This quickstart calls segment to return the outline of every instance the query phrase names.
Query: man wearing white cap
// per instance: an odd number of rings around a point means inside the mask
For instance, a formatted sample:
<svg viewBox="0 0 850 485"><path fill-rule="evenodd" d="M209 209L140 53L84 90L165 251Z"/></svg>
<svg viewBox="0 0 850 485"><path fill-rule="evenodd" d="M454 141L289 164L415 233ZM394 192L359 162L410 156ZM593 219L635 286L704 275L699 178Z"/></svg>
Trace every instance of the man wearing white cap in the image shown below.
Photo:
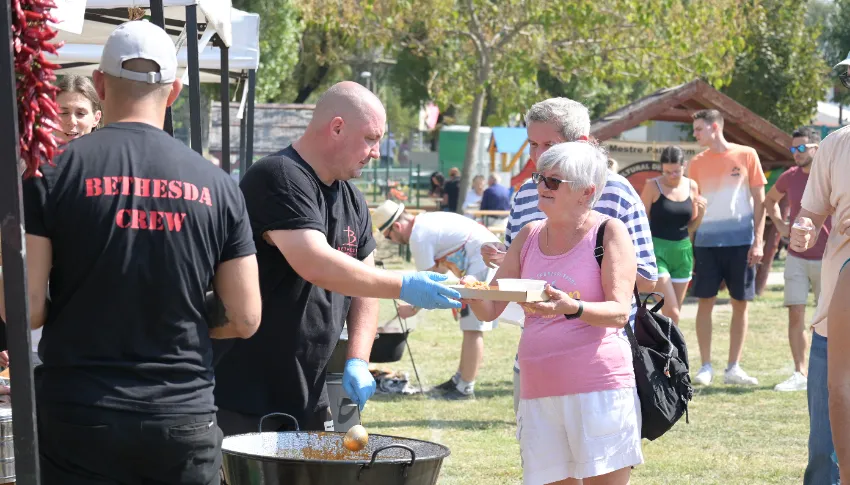
<svg viewBox="0 0 850 485"><path fill-rule="evenodd" d="M251 337L260 323L261 305L255 249L243 196L228 175L161 130L166 111L180 93L174 42L162 29L144 20L122 24L107 39L94 83L103 105L105 127L67 144L53 166L42 166L43 177L24 180L30 308L33 328L44 327L40 350L44 364L36 371L42 484L125 483L172 483L205 485L219 483L221 432L216 423L211 339ZM209 322L204 296L211 282L223 304L226 319Z"/></svg>
<svg viewBox="0 0 850 485"><path fill-rule="evenodd" d="M850 433L850 354L846 351L850 341L846 321L833 319L833 315L842 315L842 305L834 300L846 299L846 295L835 291L839 276L850 256L850 183L846 174L850 165L850 127L845 127L832 133L823 140L812 162L812 168L801 203L802 208L791 230L789 249L799 253L815 246L828 217L832 216L832 223L822 261L821 282L821 293L813 320L814 333L812 339L809 361L807 390L810 424L808 465L804 477L804 485L834 485L839 483L839 470L835 460L836 443L846 452ZM842 83L850 90L850 53L847 58L833 67ZM830 312L830 302L836 306Z"/></svg>
<svg viewBox="0 0 850 485"><path fill-rule="evenodd" d="M458 278L471 274L479 281L489 282L496 271L487 266L481 254L481 246L486 243L498 243L499 239L484 226L473 220L455 213L445 212L424 213L414 216L404 210L404 205L388 200L378 207L372 216L376 227L384 237L396 243L409 245L418 271L426 270L444 273L451 271ZM467 306L460 311L460 327L464 334L458 370L453 377L434 389L443 393L434 396L449 400L474 399L474 383L484 356L483 332L491 330L497 323L479 321ZM403 318L408 318L418 313L418 308L411 305L400 305L398 314Z"/></svg>

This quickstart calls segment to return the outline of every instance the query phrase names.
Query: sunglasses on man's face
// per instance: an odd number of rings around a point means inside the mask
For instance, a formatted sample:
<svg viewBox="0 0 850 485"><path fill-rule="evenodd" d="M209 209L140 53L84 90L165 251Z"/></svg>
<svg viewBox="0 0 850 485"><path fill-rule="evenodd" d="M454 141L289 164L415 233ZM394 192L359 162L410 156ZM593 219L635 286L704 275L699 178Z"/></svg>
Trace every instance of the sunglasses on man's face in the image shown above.
<svg viewBox="0 0 850 485"><path fill-rule="evenodd" d="M804 153L807 151L807 147L809 147L805 144L800 144L802 145L794 146L790 147L790 151L792 154L799 153Z"/></svg>
<svg viewBox="0 0 850 485"><path fill-rule="evenodd" d="M532 181L538 186L542 181L548 189L554 191L559 189L561 183L566 183L570 181L564 180L553 177L545 177L542 173L536 172L532 172Z"/></svg>

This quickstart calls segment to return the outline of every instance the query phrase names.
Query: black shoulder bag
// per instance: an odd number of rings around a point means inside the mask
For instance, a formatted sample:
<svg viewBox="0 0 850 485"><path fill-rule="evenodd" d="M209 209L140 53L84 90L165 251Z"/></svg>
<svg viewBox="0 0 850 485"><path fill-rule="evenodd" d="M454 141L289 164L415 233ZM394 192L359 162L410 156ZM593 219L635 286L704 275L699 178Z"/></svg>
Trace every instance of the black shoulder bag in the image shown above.
<svg viewBox="0 0 850 485"><path fill-rule="evenodd" d="M666 433L684 414L688 423L687 409L688 403L693 397L693 388L690 381L687 349L683 335L669 318L659 313L664 303L664 295L654 292L660 299L652 309L647 309L647 298L642 300L635 285L634 294L638 307L635 319L634 332L628 323L625 328L632 349L634 370L642 417L642 437L652 441ZM599 226L594 254L601 269L604 252L603 245L606 220Z"/></svg>

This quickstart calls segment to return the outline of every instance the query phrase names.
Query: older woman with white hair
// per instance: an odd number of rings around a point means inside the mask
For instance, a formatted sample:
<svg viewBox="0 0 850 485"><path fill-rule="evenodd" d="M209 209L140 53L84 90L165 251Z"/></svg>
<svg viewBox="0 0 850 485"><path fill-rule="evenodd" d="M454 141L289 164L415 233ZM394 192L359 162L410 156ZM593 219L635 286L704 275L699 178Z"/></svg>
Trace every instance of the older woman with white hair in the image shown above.
<svg viewBox="0 0 850 485"><path fill-rule="evenodd" d="M527 224L511 246L495 277L545 280L549 301L523 305L526 313L524 330L519 346L519 360L523 375L517 419L517 430L523 463L524 484L545 484L625 485L629 483L631 467L643 462L640 438L640 413L630 346L622 330L628 321L636 271L635 252L627 229L621 221L608 218L593 210L607 179L607 158L599 148L585 141L555 145L539 159L532 179L538 184L539 206L548 219ZM475 315L484 322L496 319L506 307L506 302L468 301ZM594 255L597 233L604 224L603 259L601 269Z"/></svg>

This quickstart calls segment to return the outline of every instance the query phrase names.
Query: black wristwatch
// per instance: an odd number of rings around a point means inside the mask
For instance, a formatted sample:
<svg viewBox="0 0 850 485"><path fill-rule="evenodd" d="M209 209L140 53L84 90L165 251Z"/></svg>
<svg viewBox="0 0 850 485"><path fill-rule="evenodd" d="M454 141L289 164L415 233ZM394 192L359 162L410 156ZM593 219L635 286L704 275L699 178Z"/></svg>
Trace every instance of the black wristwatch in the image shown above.
<svg viewBox="0 0 850 485"><path fill-rule="evenodd" d="M577 300L578 302L578 309L575 313L570 315L564 314L564 317L568 320L572 320L580 318L583 313L583 304L581 300Z"/></svg>

